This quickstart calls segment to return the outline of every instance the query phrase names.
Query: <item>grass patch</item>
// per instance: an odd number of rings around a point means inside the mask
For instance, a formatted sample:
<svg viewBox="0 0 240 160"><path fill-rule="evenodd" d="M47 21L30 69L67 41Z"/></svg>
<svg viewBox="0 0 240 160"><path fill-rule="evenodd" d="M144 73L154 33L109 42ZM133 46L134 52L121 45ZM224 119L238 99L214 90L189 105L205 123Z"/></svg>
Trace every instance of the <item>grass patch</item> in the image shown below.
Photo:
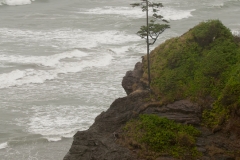
<svg viewBox="0 0 240 160"><path fill-rule="evenodd" d="M197 151L195 144L196 142L196 137L200 135L200 131L190 125L184 125L173 121L166 118L161 118L156 115L151 115L143 114L145 115L140 115L138 119L133 120L127 123L123 129L124 133L125 141L131 149L135 149L139 150L138 155L143 158L150 160L155 159L159 156L168 155L172 156L176 158L187 159L197 159L202 154Z"/></svg>

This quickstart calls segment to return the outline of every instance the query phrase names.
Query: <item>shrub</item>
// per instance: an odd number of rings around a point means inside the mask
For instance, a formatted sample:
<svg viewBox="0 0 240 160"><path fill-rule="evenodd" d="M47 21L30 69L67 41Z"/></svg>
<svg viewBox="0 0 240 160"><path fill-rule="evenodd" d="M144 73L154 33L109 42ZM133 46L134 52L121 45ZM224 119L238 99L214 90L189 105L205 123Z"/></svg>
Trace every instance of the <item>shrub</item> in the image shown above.
<svg viewBox="0 0 240 160"><path fill-rule="evenodd" d="M207 126L213 126L220 125L220 122L225 121L229 116L236 108L240 108L240 104L239 100L240 94L240 46L238 38L234 37L228 28L227 28L218 20L212 20L205 22L203 22L191 29L182 36L168 40L153 50L150 55L151 62L151 72L152 82L151 89L156 97L160 97L160 101L166 103L187 98L199 102L209 97L213 100L214 104L200 104L206 108L210 105L212 105L212 109L204 111L203 118ZM147 71L146 68L146 58L144 58L144 74L143 78L146 78ZM220 117L225 120L219 120Z"/></svg>
<svg viewBox="0 0 240 160"><path fill-rule="evenodd" d="M166 118L161 118L156 115L149 115L145 114L138 117L140 118L128 122L124 128L124 134L127 139L132 139L136 142L129 144L134 148L140 148L141 150L139 156L145 158L149 159L153 159L161 155L168 154L172 156L177 158L188 159L195 159L201 155L197 150L195 145L196 141L196 137L201 134L197 129L190 125L184 125L173 121ZM127 140L131 142L133 141Z"/></svg>

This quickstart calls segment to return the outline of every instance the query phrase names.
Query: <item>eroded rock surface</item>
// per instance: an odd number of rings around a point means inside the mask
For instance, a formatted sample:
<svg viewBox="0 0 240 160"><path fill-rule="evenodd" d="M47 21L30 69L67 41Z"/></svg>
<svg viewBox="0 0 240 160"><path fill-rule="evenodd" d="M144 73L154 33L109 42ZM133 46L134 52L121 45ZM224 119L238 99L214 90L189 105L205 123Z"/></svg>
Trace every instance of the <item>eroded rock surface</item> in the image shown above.
<svg viewBox="0 0 240 160"><path fill-rule="evenodd" d="M117 143L117 139L122 136L120 134L121 127L125 125L127 121L138 116L140 114L154 114L174 120L174 121L186 124L192 124L202 131L202 135L198 138L197 143L198 150L203 153L202 160L240 160L240 156L238 155L230 154L234 151L240 151L240 143L237 136L231 133L218 132L214 133L206 128L201 127L201 110L200 106L187 100L182 100L166 105L162 105L158 102L150 102L148 99L150 94L148 90L144 90L144 84L139 80L142 76L142 63L137 63L133 71L128 71L123 79L122 85L128 96L121 98L119 98L114 101L106 112L102 112L99 116L97 116L93 125L87 131L80 131L76 133L71 148L63 160L140 160L134 153L134 152L124 147ZM155 160L177 160L171 157L159 157Z"/></svg>
<svg viewBox="0 0 240 160"><path fill-rule="evenodd" d="M118 138L117 130L129 120L134 117L138 115L133 112L144 102L142 101L149 93L145 91L140 92L136 93L123 98L116 99L107 111L102 113L95 119L95 123L86 131L80 131L74 136L74 140L69 153L65 156L64 160L134 160L135 158L128 149L121 146L114 141Z"/></svg>
<svg viewBox="0 0 240 160"><path fill-rule="evenodd" d="M138 64L137 62L133 71L127 71L125 76L123 78L122 82L122 86L127 94L128 95L134 91L138 89L142 90L142 89L147 86L139 80L142 76L143 72L142 67L142 63L138 62Z"/></svg>

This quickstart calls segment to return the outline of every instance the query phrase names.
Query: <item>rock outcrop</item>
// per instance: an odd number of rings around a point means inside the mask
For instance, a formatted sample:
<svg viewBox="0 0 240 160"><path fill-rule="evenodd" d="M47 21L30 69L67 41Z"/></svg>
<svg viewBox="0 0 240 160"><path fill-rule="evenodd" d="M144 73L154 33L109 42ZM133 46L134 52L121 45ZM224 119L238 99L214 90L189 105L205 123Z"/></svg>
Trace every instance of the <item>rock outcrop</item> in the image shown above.
<svg viewBox="0 0 240 160"><path fill-rule="evenodd" d="M87 131L80 131L76 133L71 148L63 160L138 160L138 157L130 150L117 143L118 138L121 137L121 127L126 124L126 122L136 117L140 114L146 113L147 114L154 114L174 120L181 123L196 125L202 132L202 136L198 138L197 145L198 149L204 156L200 159L207 160L235 160L234 155L224 153L235 151L236 149L240 150L240 142L235 141L237 137L219 132L215 133L207 129L200 127L201 121L200 119L201 115L201 109L198 105L186 100L175 101L173 104L163 105L157 102L150 102L145 99L149 99L149 91L144 89L144 85L140 81L141 73L142 75L141 63L137 63L133 71L128 71L123 79L123 87L128 95L125 97L117 99L112 103L110 107L106 112L102 112L99 116L97 116L93 125ZM175 160L171 157L160 157L156 160Z"/></svg>
<svg viewBox="0 0 240 160"><path fill-rule="evenodd" d="M126 97L116 99L111 105L107 111L102 113L96 117L94 124L87 131L80 131L75 134L71 148L64 158L64 160L141 160L138 155L138 148L132 149L127 148L122 142L123 136L122 128L132 119L139 117L140 114L153 114L173 120L178 123L186 124L190 124L201 131L201 135L197 138L196 146L198 151L202 153L200 160L240 160L240 103L239 99L240 91L240 75L239 64L240 60L239 56L240 46L239 41L235 41L230 31L218 21L211 21L202 23L180 37L174 38L167 41L156 48L150 55L152 75L151 94L147 87L146 82L146 66L146 58L136 64L133 71L128 71L124 77L122 83L127 95ZM154 159L158 160L177 160L169 155L161 156ZM205 120L205 125L207 128L202 125ZM190 100L195 99L194 103Z"/></svg>
<svg viewBox="0 0 240 160"><path fill-rule="evenodd" d="M64 158L64 160L114 160L112 159L119 160L135 160L134 155L131 154L131 151L123 147L116 143L116 139L119 137L117 132L120 128L123 125L132 118L138 115L134 111L138 110L138 108L144 104L144 98L148 97L148 92L143 90L130 94L133 90L130 86L134 83L139 82L139 78L141 73L141 67L136 67L134 73L130 72L127 72L124 82L124 87L128 91L126 91L129 95L123 98L116 99L111 105L109 109L105 112L103 112L98 116L96 118L94 123L88 130L84 131L80 131L75 134L73 143L68 153ZM142 65L139 62L136 66Z"/></svg>
<svg viewBox="0 0 240 160"><path fill-rule="evenodd" d="M133 71L127 71L125 76L123 78L122 82L122 86L127 94L128 95L134 91L139 90L137 89L142 90L144 88L146 88L146 84L145 84L140 80L143 74L142 65L142 63L138 62L138 64L137 62Z"/></svg>

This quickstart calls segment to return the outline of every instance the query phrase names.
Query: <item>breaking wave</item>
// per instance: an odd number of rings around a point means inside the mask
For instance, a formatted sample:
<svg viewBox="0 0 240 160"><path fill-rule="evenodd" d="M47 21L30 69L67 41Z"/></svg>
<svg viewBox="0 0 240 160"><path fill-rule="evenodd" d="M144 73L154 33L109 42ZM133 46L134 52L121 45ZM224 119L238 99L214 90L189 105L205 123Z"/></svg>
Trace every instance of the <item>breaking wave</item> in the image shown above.
<svg viewBox="0 0 240 160"><path fill-rule="evenodd" d="M34 1L36 0L0 0L0 5L3 4L10 5L10 6L25 5L30 4Z"/></svg>
<svg viewBox="0 0 240 160"><path fill-rule="evenodd" d="M45 106L33 106L31 109L36 113L30 118L30 122L26 125L28 125L28 132L35 134L39 134L41 135L49 141L58 141L62 139L63 138L70 138L79 130L86 130L93 123L94 119L93 117L97 116L98 113L104 110L103 108L94 106L66 106L62 105L56 106L49 105Z"/></svg>
<svg viewBox="0 0 240 160"><path fill-rule="evenodd" d="M0 143L0 150L8 147L8 143L6 142L4 143Z"/></svg>
<svg viewBox="0 0 240 160"><path fill-rule="evenodd" d="M87 10L83 10L77 13L85 14L89 14L102 15L102 14L107 15L118 15L125 16L131 18L143 18L145 17L145 13L141 11L142 10L138 8L126 7L117 7L108 6L100 8L99 7ZM166 19L169 20L180 20L186 18L188 18L192 16L191 12L195 11L195 9L187 10L180 10L168 7L162 7L159 13Z"/></svg>
<svg viewBox="0 0 240 160"><path fill-rule="evenodd" d="M13 86L20 86L25 84L36 83L43 83L47 80L51 80L57 78L61 74L74 73L79 72L85 68L92 67L99 67L106 66L110 64L112 59L112 55L106 54L102 54L100 53L96 56L80 51L76 49L72 51L54 55L50 56L28 56L30 57L12 56L0 55L1 60L3 60L20 65L33 64L39 67L23 69L24 70L17 69L7 73L0 74L0 88L7 88Z"/></svg>
<svg viewBox="0 0 240 160"><path fill-rule="evenodd" d="M231 31L233 35L238 36L240 37L240 30L233 30Z"/></svg>
<svg viewBox="0 0 240 160"><path fill-rule="evenodd" d="M121 44L130 42L139 41L139 37L138 36L134 34L130 35L124 32L120 31L113 30L94 32L87 31L79 29L76 29L66 28L48 31L48 30L43 31L25 30L24 30L5 28L0 28L0 37L2 37L8 41L13 41L15 43L16 39L22 43L26 41L28 45L31 44L37 43L37 45L40 43L45 46L51 46L57 48L65 49L74 48L91 48L96 47L102 44Z"/></svg>

